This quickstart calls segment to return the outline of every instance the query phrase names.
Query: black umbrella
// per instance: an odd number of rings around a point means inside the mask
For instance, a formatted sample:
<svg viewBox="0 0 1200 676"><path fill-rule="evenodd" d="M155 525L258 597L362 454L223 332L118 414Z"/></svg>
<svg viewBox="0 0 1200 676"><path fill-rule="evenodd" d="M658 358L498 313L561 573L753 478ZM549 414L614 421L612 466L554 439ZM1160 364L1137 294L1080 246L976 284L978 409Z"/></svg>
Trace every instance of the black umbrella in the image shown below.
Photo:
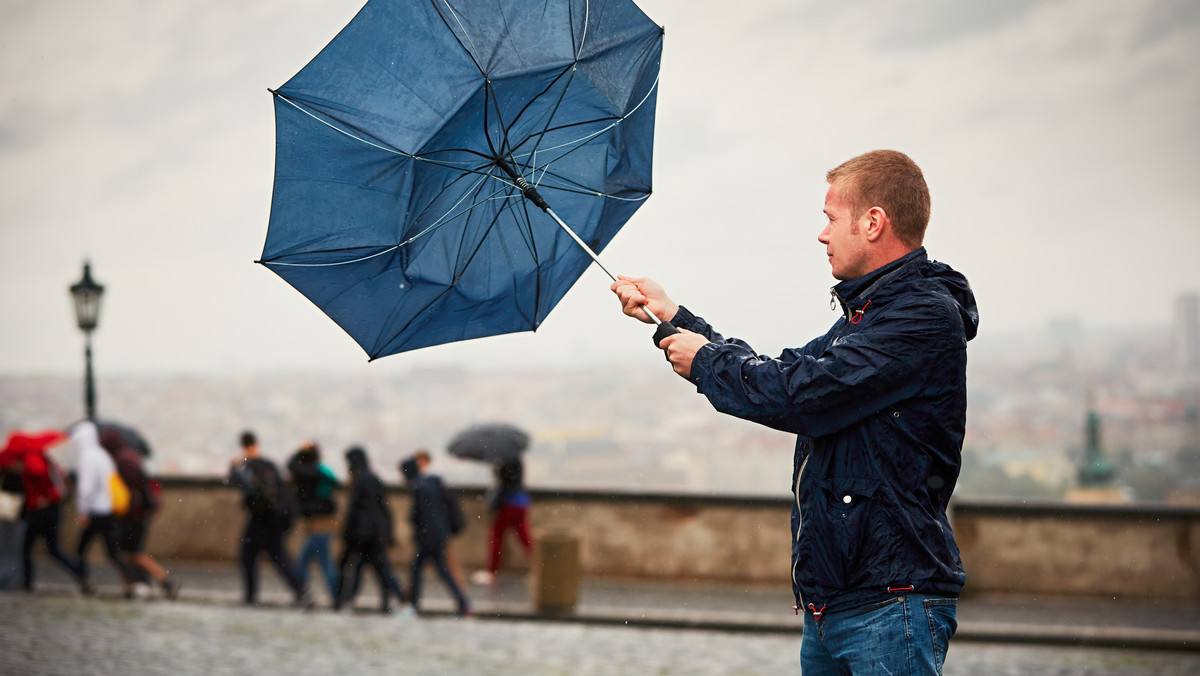
<svg viewBox="0 0 1200 676"><path fill-rule="evenodd" d="M149 444L141 433L137 430L127 425L113 421L103 421L97 423L97 432L102 435L108 430L114 430L119 433L123 442L128 446L135 449L144 457L148 458L152 455L152 450Z"/></svg>
<svg viewBox="0 0 1200 676"><path fill-rule="evenodd" d="M517 427L507 424L494 423L473 426L459 433L449 443L448 450L451 455L464 459L490 462L517 458L525 451L529 443L529 435Z"/></svg>

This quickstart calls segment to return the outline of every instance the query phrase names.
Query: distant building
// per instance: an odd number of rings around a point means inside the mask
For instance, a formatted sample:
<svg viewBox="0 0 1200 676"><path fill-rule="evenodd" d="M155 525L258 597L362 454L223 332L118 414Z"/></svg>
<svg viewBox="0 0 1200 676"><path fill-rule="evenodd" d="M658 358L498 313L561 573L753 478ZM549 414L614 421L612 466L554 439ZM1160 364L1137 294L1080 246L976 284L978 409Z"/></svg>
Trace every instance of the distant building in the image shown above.
<svg viewBox="0 0 1200 676"><path fill-rule="evenodd" d="M1174 345L1175 363L1179 367L1191 370L1200 369L1200 296L1195 293L1180 294L1176 301L1174 324Z"/></svg>

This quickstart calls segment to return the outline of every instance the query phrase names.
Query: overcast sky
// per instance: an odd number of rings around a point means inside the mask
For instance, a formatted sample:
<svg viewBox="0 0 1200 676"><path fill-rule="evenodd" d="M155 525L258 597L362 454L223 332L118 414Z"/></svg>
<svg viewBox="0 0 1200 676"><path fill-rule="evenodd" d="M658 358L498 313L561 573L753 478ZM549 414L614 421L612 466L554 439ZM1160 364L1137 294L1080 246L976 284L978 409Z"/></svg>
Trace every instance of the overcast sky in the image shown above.
<svg viewBox="0 0 1200 676"><path fill-rule="evenodd" d="M968 275L980 304L982 339L1044 326L1052 318L1075 315L1087 327L1166 327L1177 294L1200 289L1200 5L1190 0L929 1L644 0L638 4L666 30L656 126L654 194L603 254L610 270L657 277L675 298L765 353L804 343L836 319L827 302L832 280L818 235L826 170L863 151L887 147L906 151L923 167L933 195L933 217L926 241L930 254ZM107 292L94 348L100 373L396 370L455 363L476 368L630 360L665 369L645 327L621 316L603 273L593 267L575 286L536 334L489 338L392 356L372 363L349 337L291 287L254 261L261 252L269 212L275 137L270 87L278 87L305 65L361 8L361 0L209 0L202 2L0 0L0 373L79 373L83 343L67 293L87 258Z"/></svg>

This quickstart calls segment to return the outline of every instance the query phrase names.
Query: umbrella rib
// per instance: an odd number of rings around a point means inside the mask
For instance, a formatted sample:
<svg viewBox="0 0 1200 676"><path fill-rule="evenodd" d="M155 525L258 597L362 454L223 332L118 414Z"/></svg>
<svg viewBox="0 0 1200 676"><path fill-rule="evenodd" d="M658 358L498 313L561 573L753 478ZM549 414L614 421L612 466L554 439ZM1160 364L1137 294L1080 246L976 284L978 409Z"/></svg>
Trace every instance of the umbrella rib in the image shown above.
<svg viewBox="0 0 1200 676"><path fill-rule="evenodd" d="M575 56L575 60L578 61L581 56L587 36L587 31L590 19L590 0L585 0L584 5L585 12L584 13L583 32L580 38L579 45Z"/></svg>
<svg viewBox="0 0 1200 676"><path fill-rule="evenodd" d="M392 335L384 345L402 334L425 313L429 311L442 298L454 288L453 282L434 297L418 312L414 313L411 319L396 331ZM499 219L499 212L492 217L491 223L480 238L459 270L464 271L481 251L490 231L494 229ZM460 274L456 271L454 282L458 280ZM536 323L536 304L533 315ZM472 208L483 202L477 202ZM477 189L479 184L471 189Z"/></svg>
<svg viewBox="0 0 1200 676"><path fill-rule="evenodd" d="M298 110L320 123L341 134L375 148L389 153L399 155L414 160L471 173L483 173L476 169L463 168L464 162L452 162L432 159L426 156L416 155L394 148L378 144L348 131L329 122L285 95L273 91L273 94ZM444 149L432 152L462 152L472 154L490 162L491 158L477 151L463 148L465 149Z"/></svg>
<svg viewBox="0 0 1200 676"><path fill-rule="evenodd" d="M295 267L329 267L356 263L371 259L391 252L400 248L404 243L388 247L376 253L350 260L326 263L292 263L269 260L259 261L261 263L280 266ZM301 253L331 253L335 251L347 251L351 249L339 249L337 250L307 251Z"/></svg>
<svg viewBox="0 0 1200 676"><path fill-rule="evenodd" d="M273 94L298 110L311 117L315 120L346 136L383 151L414 159L422 159L414 155L394 148L377 144L373 142L351 133L346 130L332 124L328 121L320 117L313 112L303 107L285 95L272 91Z"/></svg>
<svg viewBox="0 0 1200 676"><path fill-rule="evenodd" d="M437 7L437 3L431 0L431 3L441 19L451 34L464 50L466 51L481 74L486 75L476 48L470 36L462 22L453 8L447 0L442 0L442 3L451 15L468 42L469 46L462 41L446 19L445 15Z"/></svg>
<svg viewBox="0 0 1200 676"><path fill-rule="evenodd" d="M591 124L608 120L614 120L611 124L601 129L575 140L562 143L556 146L542 149L543 152L571 146L582 146L596 137L601 135L620 125L623 121L637 112L656 90L659 80L656 76L655 81L644 96L633 109L620 117L601 118L545 129L543 134L553 131Z"/></svg>

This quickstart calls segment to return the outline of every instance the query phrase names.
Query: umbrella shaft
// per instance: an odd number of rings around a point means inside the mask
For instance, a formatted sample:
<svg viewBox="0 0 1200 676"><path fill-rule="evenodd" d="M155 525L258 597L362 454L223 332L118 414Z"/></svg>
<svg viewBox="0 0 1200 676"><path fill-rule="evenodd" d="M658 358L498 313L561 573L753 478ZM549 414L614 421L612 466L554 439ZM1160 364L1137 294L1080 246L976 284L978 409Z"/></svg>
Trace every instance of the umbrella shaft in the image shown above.
<svg viewBox="0 0 1200 676"><path fill-rule="evenodd" d="M610 278L614 282L618 281L616 276L607 269L600 260L597 255L552 209L547 206L544 211L553 218L558 225L575 241ZM651 319L655 325L659 325L660 321L653 313L647 310L646 313Z"/></svg>
<svg viewBox="0 0 1200 676"><path fill-rule="evenodd" d="M616 276L605 267L594 250L575 233L553 210L540 195L516 170L508 161L498 161L497 165L510 176L523 195L546 213L584 250L608 277L614 282L618 281ZM648 309L646 313L655 325L660 325L660 320Z"/></svg>

